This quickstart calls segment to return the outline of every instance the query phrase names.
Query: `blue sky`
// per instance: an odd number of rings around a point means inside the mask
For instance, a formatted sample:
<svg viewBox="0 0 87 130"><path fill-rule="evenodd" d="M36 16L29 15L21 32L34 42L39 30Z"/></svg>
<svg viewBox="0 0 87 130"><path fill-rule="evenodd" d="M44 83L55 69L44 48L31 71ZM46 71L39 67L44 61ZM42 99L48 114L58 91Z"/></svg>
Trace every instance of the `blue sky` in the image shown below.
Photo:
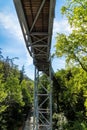
<svg viewBox="0 0 87 130"><path fill-rule="evenodd" d="M15 8L13 2L13 0L0 0L0 48L2 48L2 52L5 57L8 56L9 56L9 58L19 57L19 60L15 60L14 63L18 65L20 70L23 65L25 66L25 72L30 78L34 79L34 68L32 59L28 53L28 51L27 51L23 37L19 23L16 13ZM53 53L55 49L54 50L55 39L56 33L58 32L62 33L61 32L67 33L66 34L71 32L70 26L68 24L67 19L63 17L60 13L60 9L62 5L63 5L65 0L56 0L56 3L55 16L53 30L52 43L51 52ZM64 58L60 58L60 59L55 58L52 63L52 65L55 72L58 69L64 68L65 66L65 62Z"/></svg>

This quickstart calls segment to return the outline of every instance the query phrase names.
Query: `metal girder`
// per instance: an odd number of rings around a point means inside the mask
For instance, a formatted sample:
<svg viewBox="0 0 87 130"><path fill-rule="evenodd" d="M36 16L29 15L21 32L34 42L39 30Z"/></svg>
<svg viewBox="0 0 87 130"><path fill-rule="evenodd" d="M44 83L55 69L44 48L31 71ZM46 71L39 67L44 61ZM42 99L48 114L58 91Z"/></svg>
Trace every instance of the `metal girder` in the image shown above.
<svg viewBox="0 0 87 130"><path fill-rule="evenodd" d="M20 23L24 37L26 45L27 48L31 56L33 57L34 62L35 61L38 59L34 59L36 57L38 57L34 55L41 54L45 55L44 54L44 50L46 52L47 56L46 60L50 61L49 60L50 51L52 32L53 20L54 16L55 0L41 0L43 1L39 0L36 1L32 0L30 5L30 1L31 0L27 1L29 0L24 1L26 0L14 0L15 5L17 12ZM46 19L45 27L42 21L44 19L40 17L38 17L42 14L44 18L45 15L48 16L48 22ZM41 1L41 4L39 8L38 5L34 5L33 2L39 3L39 5ZM41 22L41 29L39 25L39 29L38 30L38 25L37 20L38 20L40 24L40 20ZM50 12L45 12L44 14L44 10L45 8L50 10L49 11ZM32 8L33 10L31 10L30 6L32 6ZM42 59L42 57L39 57L39 59ZM50 3L46 5L45 3ZM35 8L35 11L37 12L34 12L34 8ZM44 32L45 30L47 32ZM47 37L46 39L44 38ZM44 62L45 64L45 59ZM29 5L27 5L28 3ZM47 11L49 10L45 10ZM28 12L29 10L29 14ZM33 14L33 18L32 16ZM29 18L30 16L30 20ZM34 27L35 25L35 29ZM42 30L43 32L41 32Z"/></svg>
<svg viewBox="0 0 87 130"><path fill-rule="evenodd" d="M14 0L15 5L20 23L27 48L30 54L33 58L34 63L35 67L35 76L34 95L34 111L33 130L39 130L39 127L45 127L46 129L47 130L52 130L52 89L51 72L51 68L52 70L50 63L50 53L51 43L52 31L54 14L55 2L57 0L43 0L38 10L38 3L40 3L42 1L37 0L18 0ZM44 86L41 83L39 79L40 73L40 71L46 73L49 77L49 83L50 87L49 90ZM38 91L38 86L41 85L41 87L45 92L46 93L42 93ZM49 106L46 109L42 107L46 102L49 102ZM42 97L44 97L44 99L39 105L38 99ZM48 117L44 116L44 114L48 114ZM43 22L44 19L47 18L46 21ZM37 19L40 22L38 23L37 24ZM41 13L42 17L39 17ZM34 4L32 3L36 3L36 5ZM30 1L31 1L31 5L30 2ZM47 4L44 3L46 2ZM45 10L46 7L46 12ZM49 13L48 11L49 8ZM48 15L48 19L47 17ZM36 11L38 12L35 12ZM45 31L47 32L44 32Z"/></svg>
<svg viewBox="0 0 87 130"><path fill-rule="evenodd" d="M33 35L31 36L37 40L39 40L39 38L37 36ZM47 44L46 42L42 40L41 42L45 44ZM43 36L43 35L42 34L42 36ZM47 46L48 46L49 45L47 45Z"/></svg>
<svg viewBox="0 0 87 130"><path fill-rule="evenodd" d="M44 54L35 54L35 57L40 58L40 57L45 58L48 56L46 54L42 55Z"/></svg>
<svg viewBox="0 0 87 130"><path fill-rule="evenodd" d="M21 0L14 0L14 2L17 14L18 15L20 24L23 34L26 46L31 56L32 56L32 52L31 51L28 47L29 43L33 43L32 42L29 31L28 27L25 16L22 5ZM26 38L26 36L27 36L27 37Z"/></svg>
<svg viewBox="0 0 87 130"><path fill-rule="evenodd" d="M40 36L43 35L41 36L48 35L48 33L46 32L31 32L30 35L33 36L31 35L36 35Z"/></svg>
<svg viewBox="0 0 87 130"><path fill-rule="evenodd" d="M40 130L44 128L46 130L52 130L52 88L51 73L51 68L49 68L49 75L48 79L49 83L49 89L47 89L47 87L43 85L43 80L40 80L40 73L36 67L35 68L35 78L34 93L34 113L33 117L34 115L33 122L33 130L37 130L41 129ZM48 104L47 108L43 108L43 107L46 102L48 102ZM44 89L44 93L40 92L39 89L39 85L43 91ZM44 97L42 101L42 102L39 103L39 99L43 98L41 97Z"/></svg>
<svg viewBox="0 0 87 130"><path fill-rule="evenodd" d="M48 38L48 36L46 36L34 42L32 42L32 45L30 46L32 46L39 42L43 41L43 40ZM38 44L37 45L38 47Z"/></svg>
<svg viewBox="0 0 87 130"><path fill-rule="evenodd" d="M37 13L32 25L30 29L30 33L31 32L36 22L41 11L43 7L46 0L43 0Z"/></svg>
<svg viewBox="0 0 87 130"><path fill-rule="evenodd" d="M48 42L48 56L50 54L51 42L52 32L53 24L53 20L54 14L53 9L55 8L55 4L56 0L50 0L50 4L49 15L49 22L48 26L49 24L48 29L48 35L49 33Z"/></svg>
<svg viewBox="0 0 87 130"><path fill-rule="evenodd" d="M37 47L34 49L38 50L38 54L44 54L42 55L46 54L47 56L47 54L43 49L45 48L40 49Z"/></svg>
<svg viewBox="0 0 87 130"><path fill-rule="evenodd" d="M31 47L35 48L34 47L36 48L41 47L49 47L46 45L41 44L43 45L36 45L36 44Z"/></svg>

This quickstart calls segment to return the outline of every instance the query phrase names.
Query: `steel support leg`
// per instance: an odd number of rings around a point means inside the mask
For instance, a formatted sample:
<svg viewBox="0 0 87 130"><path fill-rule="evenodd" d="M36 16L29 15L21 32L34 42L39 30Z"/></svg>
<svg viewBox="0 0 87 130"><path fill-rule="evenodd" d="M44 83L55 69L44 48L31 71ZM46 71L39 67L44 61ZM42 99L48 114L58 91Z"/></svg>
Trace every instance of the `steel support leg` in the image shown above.
<svg viewBox="0 0 87 130"><path fill-rule="evenodd" d="M44 79L40 79L39 77L41 77L42 73L37 70L35 66L35 79L34 84L35 82L34 87L34 113L33 117L34 115L33 120L33 130L42 130L44 128L46 130L52 130L52 87L51 72L51 68L49 68L49 75L46 80L48 80L49 87L48 88L45 86L43 84L44 80L43 82ZM42 107L45 105L46 102L48 104L46 108ZM43 91L39 91L39 86L42 90ZM39 99L44 99L40 101L42 102L39 102Z"/></svg>
<svg viewBox="0 0 87 130"><path fill-rule="evenodd" d="M51 71L52 73L51 69L52 69L50 64L49 70L49 74L50 86L50 129L48 130L52 130L52 90L53 84L52 79L52 75Z"/></svg>
<svg viewBox="0 0 87 130"><path fill-rule="evenodd" d="M34 87L34 106L33 119L33 130L38 130L38 124L39 126L38 121L38 86L39 76L39 72L36 68L35 66L35 74Z"/></svg>

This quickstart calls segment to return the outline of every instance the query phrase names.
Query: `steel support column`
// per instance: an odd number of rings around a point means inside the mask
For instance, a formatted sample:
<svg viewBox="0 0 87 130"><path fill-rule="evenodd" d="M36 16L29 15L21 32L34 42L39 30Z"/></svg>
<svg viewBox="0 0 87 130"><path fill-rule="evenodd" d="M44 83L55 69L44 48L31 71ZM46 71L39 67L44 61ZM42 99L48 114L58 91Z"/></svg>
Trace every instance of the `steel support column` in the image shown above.
<svg viewBox="0 0 87 130"><path fill-rule="evenodd" d="M43 79L38 78L41 77L42 73L38 71L36 67L35 68L35 79L34 83L35 81L34 88L34 113L33 117L34 115L33 120L33 130L42 130L44 128L46 130L52 130L52 87L51 72L51 67L49 67L49 75L46 80L48 80L49 84L49 88L47 88L47 87L43 85L43 81L44 83ZM46 102L48 105L46 108L43 107ZM41 99L43 99L42 102L39 103L39 99L43 98ZM39 86L42 90L42 92L40 91L39 90ZM44 94L43 92L44 90Z"/></svg>
<svg viewBox="0 0 87 130"><path fill-rule="evenodd" d="M38 86L39 76L39 72L35 66L35 73L34 86L34 106L33 119L33 130L38 130L38 124L39 126L38 121Z"/></svg>

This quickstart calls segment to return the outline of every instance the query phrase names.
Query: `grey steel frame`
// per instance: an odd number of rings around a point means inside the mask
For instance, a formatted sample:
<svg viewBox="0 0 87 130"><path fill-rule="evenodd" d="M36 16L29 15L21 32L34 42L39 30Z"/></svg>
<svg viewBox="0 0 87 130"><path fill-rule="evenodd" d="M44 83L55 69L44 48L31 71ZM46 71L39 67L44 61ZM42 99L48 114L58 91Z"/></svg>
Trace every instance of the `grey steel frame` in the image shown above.
<svg viewBox="0 0 87 130"><path fill-rule="evenodd" d="M30 57L31 55L33 59L39 55L39 57L40 55L41 57L43 52L45 54L42 56L50 58L49 57L51 45L52 29L53 27L53 19L55 14L54 13L55 4L56 0L50 0L50 3L49 16L48 32L32 32L32 30L37 20L44 5L46 1L47 0L42 0L41 6L40 7L37 13L33 22L30 30L29 31L25 15L23 9L22 5L21 0L13 0L16 8L17 13L21 27L25 41L26 46L30 55ZM39 52L39 54L37 55L33 52L34 48L38 50ZM31 37L36 38L36 42L32 42L31 38L33 38ZM47 52L43 51L45 46L47 46ZM38 39L39 34L40 35L44 36L40 39ZM45 43L41 45L36 44L39 42ZM44 42L44 39L48 39L47 43ZM43 47L42 51L38 48L40 47Z"/></svg>
<svg viewBox="0 0 87 130"><path fill-rule="evenodd" d="M34 108L33 123L33 130L39 130L39 127L45 127L46 130L52 130L52 87L51 72L51 67L49 67L49 76L48 78L50 87L49 87L50 89L49 90L44 86L43 85L41 80L40 82L40 77L39 79L41 72L40 73L36 67L35 68L35 77L34 92ZM40 93L38 90L38 86L39 84L41 88L45 90L46 93ZM42 108L42 106L47 100L48 102L48 108L44 109L46 108ZM39 104L38 99L42 97L40 96L44 96L44 100ZM48 115L47 117L43 114L47 114ZM38 123L41 122L40 124Z"/></svg>
<svg viewBox="0 0 87 130"><path fill-rule="evenodd" d="M49 18L48 27L48 32L34 32L32 31L43 7L46 1L47 0L42 0L41 6L40 7L37 13L33 22L30 30L29 30L26 19L24 11L22 5L21 0L13 0L16 8L17 13L21 27L25 41L26 47L28 50L28 51L32 57L35 62L36 58L36 57L43 58L41 57L46 58L49 60L50 54L51 42L52 32L53 24L54 12L55 4L56 0L50 0ZM40 84L40 80L39 79L40 73L37 69L35 65L35 77L34 94L34 117L33 126L34 124L33 130L38 130L39 124L39 119L42 123L44 127L45 126L47 129L48 130L52 130L52 89L51 72L51 65L49 65L49 76L50 90L48 91L45 87L44 85L42 88L45 89L48 94L47 96L45 93L44 97L46 97L44 101L40 104L40 106L39 107L38 103L38 99L42 94L38 92L38 85ZM47 110L43 110L43 108L41 111L40 107L42 105L47 101L48 100L49 100L49 119L47 119L45 118L43 113L46 112L48 112ZM41 121L40 116L40 115L43 116L43 117L48 123L48 127L46 123L46 122ZM34 42L32 42L32 37L36 39L36 41ZM38 55L37 52L35 55L34 49L38 51ZM47 52L44 51L44 48L47 47ZM38 38L39 35L42 35L42 38ZM44 43L40 45L39 45L38 42ZM47 39L47 43L43 40ZM42 49L39 48L42 47ZM44 63L45 65L45 60Z"/></svg>

